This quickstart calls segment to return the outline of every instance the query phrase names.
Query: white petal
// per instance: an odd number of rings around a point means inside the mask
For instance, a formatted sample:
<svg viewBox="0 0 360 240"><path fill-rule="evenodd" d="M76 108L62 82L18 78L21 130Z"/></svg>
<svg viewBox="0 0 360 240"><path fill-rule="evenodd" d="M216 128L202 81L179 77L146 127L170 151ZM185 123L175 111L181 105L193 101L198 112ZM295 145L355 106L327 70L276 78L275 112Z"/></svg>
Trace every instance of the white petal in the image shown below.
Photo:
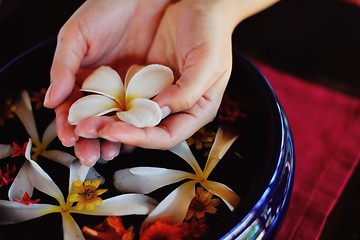
<svg viewBox="0 0 360 240"><path fill-rule="evenodd" d="M186 141L183 141L171 149L168 151L170 151L177 155L187 162L193 169L197 175L200 175L202 171L196 159L190 149Z"/></svg>
<svg viewBox="0 0 360 240"><path fill-rule="evenodd" d="M28 176L32 185L37 189L51 196L57 200L60 204L60 205L64 204L64 199L63 195L61 191L55 183L50 177L35 161L31 160L30 155L31 151L32 143L31 139L30 139L26 149L25 157L26 157L29 163L29 167L27 168Z"/></svg>
<svg viewBox="0 0 360 240"><path fill-rule="evenodd" d="M58 150L46 150L48 151L44 151L41 155L42 156L53 161L61 164L65 166L69 167L72 162L77 158L75 157L69 153Z"/></svg>
<svg viewBox="0 0 360 240"><path fill-rule="evenodd" d="M88 180L94 181L96 179L100 179L100 185L104 184L105 182L105 178L99 173L97 171L94 167L90 167L86 176L85 179L90 179ZM84 165L83 167L85 167Z"/></svg>
<svg viewBox="0 0 360 240"><path fill-rule="evenodd" d="M152 64L142 68L132 77L127 86L126 91L126 103L136 98L146 98L150 99L156 95L161 91L172 84L174 80L174 76L172 70L165 66L157 64Z"/></svg>
<svg viewBox="0 0 360 240"><path fill-rule="evenodd" d="M152 223L159 219L164 218L170 218L172 223L181 223L184 219L191 201L195 196L195 187L196 181L190 181L183 184L176 189L172 192L163 200L159 204L149 215L144 221L144 224L147 225Z"/></svg>
<svg viewBox="0 0 360 240"><path fill-rule="evenodd" d="M148 99L141 98L137 98L130 102L127 106L127 111L116 112L119 119L132 125L139 128L156 126L161 120L162 114L161 110L157 103L152 101Z"/></svg>
<svg viewBox="0 0 360 240"><path fill-rule="evenodd" d="M8 144L0 144L0 159L6 158L10 156L13 153L14 149L12 145Z"/></svg>
<svg viewBox="0 0 360 240"><path fill-rule="evenodd" d="M0 200L0 224L12 224L21 222L36 218L44 215L58 211L60 207L56 206L47 204L35 204L27 205L14 201Z"/></svg>
<svg viewBox="0 0 360 240"><path fill-rule="evenodd" d="M201 182L201 185L205 188L210 192L219 197L225 202L231 211L233 211L236 206L237 206L241 199L240 198L234 191L225 185L221 183L207 180L208 181Z"/></svg>
<svg viewBox="0 0 360 240"><path fill-rule="evenodd" d="M152 167L134 167L136 168L131 168L119 170L115 172L114 177L114 186L121 192L134 192L146 194L164 186L183 180L187 178L194 178L195 175L183 171Z"/></svg>
<svg viewBox="0 0 360 240"><path fill-rule="evenodd" d="M123 194L118 196L103 200L103 203L95 208L94 210L90 212L85 209L78 211L74 209L72 211L75 213L85 214L89 215L106 216L112 215L115 216L136 215L140 215L147 214L155 208L157 201L151 197L141 194Z"/></svg>
<svg viewBox="0 0 360 240"><path fill-rule="evenodd" d="M43 136L42 143L45 149L46 149L49 144L55 139L57 135L56 130L56 120L54 119L47 127L44 132Z"/></svg>
<svg viewBox="0 0 360 240"><path fill-rule="evenodd" d="M90 167L88 167L84 165L78 160L74 161L70 164L69 183L69 192L70 192L72 185L73 182L78 180L79 181L83 182L85 179L89 171Z"/></svg>
<svg viewBox="0 0 360 240"><path fill-rule="evenodd" d="M8 192L8 196L10 200L21 199L22 199L26 191L30 197L32 196L34 187L30 180L29 176L28 175L28 168L31 167L29 162L25 161L21 167L10 188Z"/></svg>
<svg viewBox="0 0 360 240"><path fill-rule="evenodd" d="M143 68L146 66L144 65L139 65L135 64L131 66L128 70L125 77L125 81L124 86L125 84L125 90L129 84L130 80L132 79L135 74Z"/></svg>
<svg viewBox="0 0 360 240"><path fill-rule="evenodd" d="M100 116L115 111L120 111L119 105L113 100L107 97L100 95L89 95L83 97L79 99L70 107L69 111L68 120L70 124L76 125L80 121L88 117L93 116Z"/></svg>
<svg viewBox="0 0 360 240"><path fill-rule="evenodd" d="M23 91L21 97L16 104L16 108L15 112L23 124L26 129L26 130L36 146L41 145L40 140L38 134L36 125L34 117L32 111L31 103L29 95L27 91Z"/></svg>
<svg viewBox="0 0 360 240"><path fill-rule="evenodd" d="M85 240L85 239L80 228L72 216L68 213L62 213L62 217L63 233L64 236L63 237L64 240Z"/></svg>
<svg viewBox="0 0 360 240"><path fill-rule="evenodd" d="M204 173L208 176L228 150L234 142L238 137L239 136L234 135L229 131L224 132L221 127L219 127L212 147L209 153L208 159L206 165L204 169Z"/></svg>
<svg viewBox="0 0 360 240"><path fill-rule="evenodd" d="M88 77L84 82L81 89L83 91L91 92L101 94L113 99L119 102L123 107L125 95L125 89L122 80L119 75L115 70L108 66L102 66L97 69L90 75Z"/></svg>

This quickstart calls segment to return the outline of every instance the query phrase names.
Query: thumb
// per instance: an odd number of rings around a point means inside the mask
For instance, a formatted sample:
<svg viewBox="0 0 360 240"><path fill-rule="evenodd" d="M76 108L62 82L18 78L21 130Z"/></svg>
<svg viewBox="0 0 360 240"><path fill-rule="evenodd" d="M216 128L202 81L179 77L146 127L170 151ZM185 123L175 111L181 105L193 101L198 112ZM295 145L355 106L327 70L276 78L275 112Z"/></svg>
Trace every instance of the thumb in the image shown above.
<svg viewBox="0 0 360 240"><path fill-rule="evenodd" d="M163 117L169 114L183 111L191 108L207 92L210 87L214 85L218 81L227 81L230 75L231 69L231 65L225 67L224 64L217 64L217 59L213 58L206 61L201 61L196 65L191 66L185 69L181 74L180 78L172 85L168 87L157 95L153 100L158 103L158 104L163 111Z"/></svg>

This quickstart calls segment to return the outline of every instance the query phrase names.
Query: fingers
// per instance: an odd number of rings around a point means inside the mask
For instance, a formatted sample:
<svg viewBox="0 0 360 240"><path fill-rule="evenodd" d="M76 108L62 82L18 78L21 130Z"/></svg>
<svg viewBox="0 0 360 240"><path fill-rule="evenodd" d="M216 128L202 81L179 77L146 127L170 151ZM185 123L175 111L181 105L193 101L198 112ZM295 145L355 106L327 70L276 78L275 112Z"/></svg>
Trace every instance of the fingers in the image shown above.
<svg viewBox="0 0 360 240"><path fill-rule="evenodd" d="M221 100L222 95L218 94L220 97L211 99L206 96L201 98L192 108L187 111L180 112L169 116L165 119L157 127L137 128L126 123L125 122L117 121L107 124L99 131L99 136L113 142L121 142L128 145L133 145L145 148L156 149L161 149L165 150L173 147L177 144L193 135L193 133L209 122L213 120L216 115L217 110Z"/></svg>
<svg viewBox="0 0 360 240"><path fill-rule="evenodd" d="M56 128L58 137L61 142L64 146L69 147L74 146L74 145L77 141L79 139L78 135L75 134L75 126L69 124L68 119L67 121L68 114L68 110L71 105L71 103L67 102L58 107L55 111L56 115Z"/></svg>
<svg viewBox="0 0 360 240"><path fill-rule="evenodd" d="M79 137L75 132L75 126L69 124L68 119L68 115L69 109L73 103L74 102L81 96L81 94L78 88L75 88L72 92L72 93L71 97L67 99L64 103L60 104L55 110L56 118L56 128L58 137L61 142L64 146L69 147L73 146L75 143L79 138Z"/></svg>
<svg viewBox="0 0 360 240"><path fill-rule="evenodd" d="M222 84L226 84L230 76L232 64L231 51L231 46L224 43L221 52L212 44L199 46L197 49L192 50L184 59L184 66L179 66L180 77L176 82L176 83L170 86L160 93L153 100L158 103L161 108L165 106L169 107L173 113L180 112L191 108L212 86L218 82L222 82Z"/></svg>
<svg viewBox="0 0 360 240"><path fill-rule="evenodd" d="M104 160L108 160L106 161L112 160L119 155L120 151L121 143L117 142L103 141L101 141L101 156Z"/></svg>
<svg viewBox="0 0 360 240"><path fill-rule="evenodd" d="M105 125L113 122L120 119L115 116L110 117L106 116L103 116L99 117L95 116L93 117L89 117L79 122L76 127L75 130L76 135L77 135L81 137L91 139L99 138L100 137L99 133L100 129L104 127Z"/></svg>
<svg viewBox="0 0 360 240"><path fill-rule="evenodd" d="M95 165L95 164L100 157L100 140L98 139L87 139L81 138L75 143L74 148L75 154L79 160L80 160L83 165L91 167L91 166Z"/></svg>
<svg viewBox="0 0 360 240"><path fill-rule="evenodd" d="M103 117L90 117L83 120L79 122L80 123L76 126L75 131L76 135L81 137L83 138L92 139L96 139L100 137L99 132L99 130L107 124L116 121L117 118L115 116L111 117L105 116L101 116ZM118 156L120 152L121 142L100 141L100 151L101 157L105 160L112 160L117 156Z"/></svg>
<svg viewBox="0 0 360 240"><path fill-rule="evenodd" d="M76 78L76 74L79 68L81 62L84 57L87 50L86 42L81 35L81 31L77 27L78 25L70 22L62 28L58 36L57 44L50 73L51 82L46 94L44 102L44 106L50 108L55 108L67 99L71 93L75 85Z"/></svg>

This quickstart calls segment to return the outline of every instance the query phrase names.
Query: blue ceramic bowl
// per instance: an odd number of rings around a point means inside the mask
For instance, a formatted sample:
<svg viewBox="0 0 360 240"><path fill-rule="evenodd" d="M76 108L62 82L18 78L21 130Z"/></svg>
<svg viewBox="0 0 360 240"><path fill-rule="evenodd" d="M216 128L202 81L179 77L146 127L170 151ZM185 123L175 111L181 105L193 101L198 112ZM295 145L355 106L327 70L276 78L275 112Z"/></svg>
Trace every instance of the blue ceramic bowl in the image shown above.
<svg viewBox="0 0 360 240"><path fill-rule="evenodd" d="M225 124L232 124L234 131L238 132L240 136L231 149L238 154L229 155L229 164L223 164L213 176L223 179L241 197L241 201L234 211L222 215L211 224L208 232L202 239L273 239L280 227L286 213L290 198L294 176L294 149L290 129L284 112L273 90L266 79L256 67L248 61L239 52L233 50L233 71L217 117L214 121L219 121ZM16 96L22 89L35 90L48 86L49 80L49 72L56 43L53 38L38 45L11 61L7 65L0 68L0 100L2 104L10 96ZM62 235L61 224L49 224L39 232L39 224L55 221L60 221L58 217L49 216L42 218L14 225L0 226L0 239L46 239L50 236L54 239ZM8 142L20 136L9 127L0 127L0 141ZM163 154L156 151L140 150L129 157L140 159L144 156ZM109 169L127 167L126 160L109 162ZM55 116L50 110L46 112L40 112L39 120ZM6 199L6 195L0 188L0 198ZM102 166L101 172L106 175L107 171L106 166ZM44 127L46 119L43 124L39 121L39 128Z"/></svg>

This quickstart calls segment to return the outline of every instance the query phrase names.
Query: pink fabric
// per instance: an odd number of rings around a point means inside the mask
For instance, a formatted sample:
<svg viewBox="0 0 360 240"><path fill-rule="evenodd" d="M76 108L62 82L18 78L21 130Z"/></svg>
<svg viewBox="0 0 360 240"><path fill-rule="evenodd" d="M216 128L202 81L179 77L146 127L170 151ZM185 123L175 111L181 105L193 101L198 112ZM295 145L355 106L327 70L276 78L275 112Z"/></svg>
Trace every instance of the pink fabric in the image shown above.
<svg viewBox="0 0 360 240"><path fill-rule="evenodd" d="M278 97L288 118L293 135L295 150L296 161L294 186L288 212L276 240L318 239L328 216L331 212L355 168L359 167L360 151L360 99L353 98L322 86L307 82L299 78L272 68L261 62L253 61L269 81Z"/></svg>
<svg viewBox="0 0 360 240"><path fill-rule="evenodd" d="M348 3L353 4L356 6L359 6L360 8L360 0L343 0L343 1Z"/></svg>

